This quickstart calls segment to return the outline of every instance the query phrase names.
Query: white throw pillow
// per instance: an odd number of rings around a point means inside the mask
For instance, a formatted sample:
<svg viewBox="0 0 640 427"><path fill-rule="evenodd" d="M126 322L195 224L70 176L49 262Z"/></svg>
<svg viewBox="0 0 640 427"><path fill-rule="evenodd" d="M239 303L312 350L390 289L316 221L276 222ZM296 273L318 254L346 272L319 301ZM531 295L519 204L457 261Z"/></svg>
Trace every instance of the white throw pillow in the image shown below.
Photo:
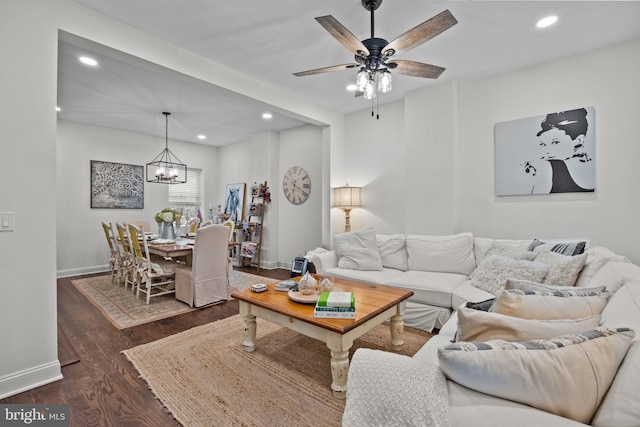
<svg viewBox="0 0 640 427"><path fill-rule="evenodd" d="M569 286L574 286L577 278L585 263L587 256L586 254L571 256L563 255L552 251L540 253L535 259L536 262L540 262L549 265L550 269L543 283L548 285Z"/></svg>
<svg viewBox="0 0 640 427"><path fill-rule="evenodd" d="M634 331L626 328L615 329L600 328L580 334L569 335L548 340L537 340L525 342L508 342L500 339L484 342L461 342L438 348L439 365L448 378L466 387L487 394L529 405L539 409L584 423L590 422L615 376L619 365L624 358L635 335Z"/></svg>
<svg viewBox="0 0 640 427"><path fill-rule="evenodd" d="M471 276L471 284L476 287L497 296L505 287L507 279L521 279L536 282L542 282L550 268L547 265L533 261L515 260L499 255L489 255L484 258L478 267Z"/></svg>
<svg viewBox="0 0 640 427"><path fill-rule="evenodd" d="M578 319L544 320L526 319L462 307L457 310L458 327L455 341L485 341L499 339L509 341L527 341L537 339L550 339L558 336L577 333L597 328L602 320L600 314Z"/></svg>
<svg viewBox="0 0 640 427"><path fill-rule="evenodd" d="M473 272L476 265L473 250L473 237L472 233L462 233L454 235L438 236L414 235L410 235L406 237L406 243L408 255L408 270L453 273L469 275Z"/></svg>
<svg viewBox="0 0 640 427"><path fill-rule="evenodd" d="M594 315L601 314L611 294L607 292L583 292L578 289L567 291L542 292L538 291L523 291L516 289L510 289L502 292L496 299L491 311L510 316L528 319L548 320L567 319L578 319Z"/></svg>
<svg viewBox="0 0 640 427"><path fill-rule="evenodd" d="M408 267L408 256L405 243L405 236L401 234L396 234L392 235L377 235L376 237L378 250L382 261L383 267L406 271Z"/></svg>
<svg viewBox="0 0 640 427"><path fill-rule="evenodd" d="M516 260L523 260L532 261L536 258L537 254L511 245L504 244L494 241L484 256L499 255Z"/></svg>
<svg viewBox="0 0 640 427"><path fill-rule="evenodd" d="M334 242L338 258L338 268L357 270L376 271L383 269L382 261L377 246L375 232L373 228L367 228L353 232L345 233L334 236Z"/></svg>

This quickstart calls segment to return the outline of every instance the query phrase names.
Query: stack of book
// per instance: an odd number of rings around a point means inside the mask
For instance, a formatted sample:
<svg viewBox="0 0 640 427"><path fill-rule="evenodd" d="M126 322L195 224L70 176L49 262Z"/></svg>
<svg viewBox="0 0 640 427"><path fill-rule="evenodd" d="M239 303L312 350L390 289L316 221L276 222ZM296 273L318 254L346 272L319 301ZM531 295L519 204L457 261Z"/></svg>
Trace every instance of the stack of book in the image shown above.
<svg viewBox="0 0 640 427"><path fill-rule="evenodd" d="M355 304L354 296L352 292L321 292L315 307L314 313L314 317L319 318L347 318L352 319L356 317Z"/></svg>

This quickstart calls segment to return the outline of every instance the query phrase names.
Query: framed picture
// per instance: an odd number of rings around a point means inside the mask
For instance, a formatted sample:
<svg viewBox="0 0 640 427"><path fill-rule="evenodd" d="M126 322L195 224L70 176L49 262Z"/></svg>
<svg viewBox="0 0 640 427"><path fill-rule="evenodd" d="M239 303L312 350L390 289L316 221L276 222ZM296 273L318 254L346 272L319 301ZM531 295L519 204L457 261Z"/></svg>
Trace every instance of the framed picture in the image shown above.
<svg viewBox="0 0 640 427"><path fill-rule="evenodd" d="M562 111L539 116L498 123L494 126L495 148L495 191L497 196L560 193L595 192L595 167L596 163L595 146L595 111L593 107L585 107L572 110Z"/></svg>
<svg viewBox="0 0 640 427"><path fill-rule="evenodd" d="M244 204L246 188L246 183L240 183L238 184L228 184L226 187L225 197L223 213L230 215L229 219L239 224L244 218Z"/></svg>
<svg viewBox="0 0 640 427"><path fill-rule="evenodd" d="M91 208L134 209L144 209L144 166L91 160L90 165L90 175L91 193L90 198Z"/></svg>

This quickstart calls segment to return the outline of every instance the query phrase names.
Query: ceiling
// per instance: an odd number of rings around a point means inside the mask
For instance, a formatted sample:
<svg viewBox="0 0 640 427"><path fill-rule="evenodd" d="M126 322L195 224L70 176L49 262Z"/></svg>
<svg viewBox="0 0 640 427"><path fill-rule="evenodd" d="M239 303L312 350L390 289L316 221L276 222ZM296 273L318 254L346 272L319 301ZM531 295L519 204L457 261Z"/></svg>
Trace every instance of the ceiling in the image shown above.
<svg viewBox="0 0 640 427"><path fill-rule="evenodd" d="M332 15L360 39L370 38L370 14L362 6L360 0L325 0L318 2L283 0L208 1L204 0L74 0L79 3L184 49L316 103L344 113L371 108L371 103L346 91L346 85L355 81L355 69L303 77L292 76L294 72L353 62L353 55L318 24L313 17ZM380 104L402 99L406 92L450 79L465 80L505 72L612 45L640 37L640 1L457 1L385 0L375 14L375 36L390 40L448 8L459 23L430 41L396 57L446 67L438 81L395 74L392 92L378 97ZM69 35L60 40L58 88L59 118L120 130L165 137L164 111L170 111L169 134L171 139L221 146L241 141L260 131L289 129L305 123L275 110L269 106L91 42ZM557 24L544 30L534 27L537 20L550 14L559 15ZM80 54L93 56L100 64L90 69L80 64L77 58ZM273 111L273 119L266 121L260 117L264 111ZM195 138L204 133L208 138L202 142ZM615 78L615 67L609 75L602 78Z"/></svg>

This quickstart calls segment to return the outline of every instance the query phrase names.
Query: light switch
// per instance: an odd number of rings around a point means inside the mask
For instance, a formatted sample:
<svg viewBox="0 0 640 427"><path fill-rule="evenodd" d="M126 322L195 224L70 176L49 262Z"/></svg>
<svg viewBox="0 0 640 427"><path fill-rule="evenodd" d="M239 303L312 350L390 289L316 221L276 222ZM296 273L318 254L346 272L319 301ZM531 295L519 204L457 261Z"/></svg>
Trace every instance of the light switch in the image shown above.
<svg viewBox="0 0 640 427"><path fill-rule="evenodd" d="M15 213L13 212L0 212L0 231L14 231L15 217Z"/></svg>

